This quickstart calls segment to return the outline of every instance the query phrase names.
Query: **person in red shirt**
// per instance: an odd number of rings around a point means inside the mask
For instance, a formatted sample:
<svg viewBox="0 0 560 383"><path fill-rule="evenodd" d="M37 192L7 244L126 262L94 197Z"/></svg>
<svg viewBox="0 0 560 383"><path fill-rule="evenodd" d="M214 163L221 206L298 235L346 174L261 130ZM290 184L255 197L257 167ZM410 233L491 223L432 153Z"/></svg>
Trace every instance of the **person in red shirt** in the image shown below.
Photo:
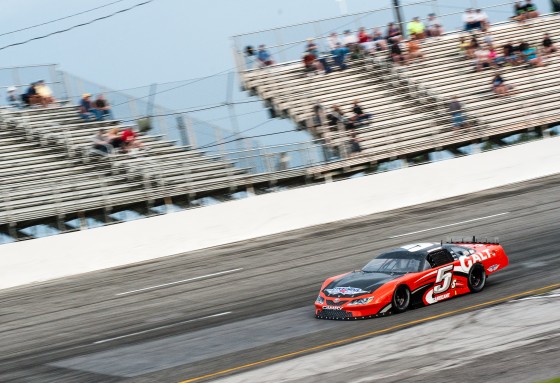
<svg viewBox="0 0 560 383"><path fill-rule="evenodd" d="M121 138L125 145L127 150L134 149L142 149L143 147L143 143L138 141L137 138L137 133L133 131L132 127L128 127L122 132L121 137Z"/></svg>

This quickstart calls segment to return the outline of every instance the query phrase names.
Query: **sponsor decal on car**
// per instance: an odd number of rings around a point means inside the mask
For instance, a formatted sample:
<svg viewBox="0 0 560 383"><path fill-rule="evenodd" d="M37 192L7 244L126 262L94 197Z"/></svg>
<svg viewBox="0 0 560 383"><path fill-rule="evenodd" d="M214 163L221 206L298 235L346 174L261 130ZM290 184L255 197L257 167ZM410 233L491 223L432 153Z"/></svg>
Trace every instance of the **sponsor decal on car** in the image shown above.
<svg viewBox="0 0 560 383"><path fill-rule="evenodd" d="M491 251L488 249L482 250L484 251L474 253L474 254L466 256L461 256L459 259L462 268L464 272L468 272L474 263L489 259L495 256L495 251Z"/></svg>
<svg viewBox="0 0 560 383"><path fill-rule="evenodd" d="M338 310L342 310L342 307L338 306L334 306L326 305L328 306L323 306L322 309Z"/></svg>
<svg viewBox="0 0 560 383"><path fill-rule="evenodd" d="M500 265L499 264L495 264L493 265L489 267L488 267L487 271L489 272L493 272L497 270L498 269Z"/></svg>
<svg viewBox="0 0 560 383"><path fill-rule="evenodd" d="M331 295L339 294L342 295L351 295L368 293L368 291L365 291L359 288L349 287L334 287L336 288L329 289L325 289L326 292Z"/></svg>

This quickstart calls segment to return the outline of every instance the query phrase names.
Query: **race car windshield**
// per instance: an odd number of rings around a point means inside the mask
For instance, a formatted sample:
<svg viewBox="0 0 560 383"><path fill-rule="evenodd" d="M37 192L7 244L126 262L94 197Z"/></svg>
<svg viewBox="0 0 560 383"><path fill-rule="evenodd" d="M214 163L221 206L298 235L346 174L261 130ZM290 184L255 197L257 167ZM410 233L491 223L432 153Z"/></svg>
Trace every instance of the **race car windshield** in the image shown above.
<svg viewBox="0 0 560 383"><path fill-rule="evenodd" d="M421 262L419 259L409 258L376 258L371 261L364 267L362 269L363 272L368 272L391 273L401 273L403 274L411 272L418 272L420 269Z"/></svg>

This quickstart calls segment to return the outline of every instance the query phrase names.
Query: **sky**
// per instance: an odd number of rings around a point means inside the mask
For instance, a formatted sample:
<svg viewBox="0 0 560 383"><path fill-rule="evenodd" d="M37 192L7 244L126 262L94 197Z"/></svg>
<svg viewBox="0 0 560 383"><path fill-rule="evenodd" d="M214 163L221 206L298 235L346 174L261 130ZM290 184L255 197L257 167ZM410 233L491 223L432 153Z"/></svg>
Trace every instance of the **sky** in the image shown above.
<svg viewBox="0 0 560 383"><path fill-rule="evenodd" d="M238 80L229 78L228 72L235 69L231 36L275 27L340 16L342 11L357 13L389 6L390 0L213 0L156 0L128 11L83 27L18 46L2 49L4 46L47 34L98 18L132 6L147 0L99 0L95 1L59 0L47 2L43 0L0 0L2 7L0 27L0 67L5 67L52 63L59 64L60 69L115 90L142 87L129 92L135 95L146 96L149 84L174 82L221 74L157 96L155 102L174 109L184 110L224 102L228 96L234 101L253 100L240 90ZM282 31L252 35L239 41L240 45L265 43L273 47L280 39L284 43L309 37L332 30L354 29L361 25L368 26L383 25L394 17L388 9L361 17L349 17L287 29ZM229 113L241 115L236 120L241 131L251 129L247 134L263 134L293 129L287 120L269 121L268 115L258 101L237 106L233 112L223 107L192 115L220 127L231 129L234 123ZM467 6L483 7L489 5L512 2L496 0L440 0L406 7L405 19L435 11L440 14L459 12ZM304 132L261 138L265 144L296 141L308 139ZM302 51L301 44L291 48L272 49L276 60L298 58ZM511 4L488 11L492 21L504 20L511 12ZM9 32L89 10L95 7L99 9L42 26L15 33ZM459 26L460 15L446 17L449 30ZM549 12L549 0L536 0L540 11ZM401 0L402 5L423 0Z"/></svg>

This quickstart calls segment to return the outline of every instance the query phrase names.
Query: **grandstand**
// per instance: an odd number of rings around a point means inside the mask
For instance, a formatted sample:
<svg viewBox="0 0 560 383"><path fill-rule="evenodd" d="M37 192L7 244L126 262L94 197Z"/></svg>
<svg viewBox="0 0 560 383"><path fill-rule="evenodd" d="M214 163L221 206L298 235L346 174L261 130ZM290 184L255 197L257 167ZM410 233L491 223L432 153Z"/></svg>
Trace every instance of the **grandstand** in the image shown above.
<svg viewBox="0 0 560 383"><path fill-rule="evenodd" d="M332 169L343 164L343 170L370 168L378 162L400 159L405 163L427 160L426 155L435 151L448 150L455 155L463 155L481 149L481 143L490 146L506 145L507 138L520 133L528 133L535 136L545 136L551 133L550 128L560 121L560 114L555 111L554 95L558 82L556 72L560 65L556 58L546 67L529 68L525 65L503 67L501 74L516 88L512 97L500 98L491 93L492 69L474 73L473 65L459 56L458 32L452 32L439 39L427 39L422 47L427 61L403 66L389 64L386 52L378 52L373 56L350 61L348 70L312 77L306 76L301 61L294 61L263 68L244 70L242 74L244 88L268 102L277 114L288 117L301 128L307 129L314 138L324 140L343 160L328 166ZM362 152L349 158L348 135L343 126L331 127L325 124L315 127L312 119L313 105L319 103L326 108L336 104L348 108L353 99L359 99L365 110L375 115L372 122L363 122L356 130L360 137ZM548 15L523 25L512 22L499 23L492 27L491 32L495 46L499 47L509 41L516 43L523 40L539 46L546 31L554 38L560 37L555 30L559 20L557 15ZM465 106L469 128L454 132L447 104L453 96L458 96Z"/></svg>
<svg viewBox="0 0 560 383"><path fill-rule="evenodd" d="M262 99L278 116L290 118L298 128L309 132L314 144L303 153L306 160L291 166L277 166L281 154L297 153L293 146L279 146L257 158L268 166L252 166L255 155L243 150L235 153L210 153L193 145L180 145L163 135L145 133L139 137L148 150L142 153L101 156L91 151L91 138L100 127L129 127L122 121L85 122L79 118L77 107L69 104L50 108L0 109L0 171L3 181L0 187L0 243L37 237L30 228L43 225L58 233L113 223L140 216L148 216L199 206L201 197L211 196L220 201L231 199L238 192L258 194L277 190L281 187L294 187L348 177L359 172L369 173L386 169L379 165L399 160L404 165L427 162L431 153L446 150L455 155L464 155L513 142L516 135L541 137L556 133L555 126L559 121L554 94L560 84L556 72L560 65L556 57L546 67L530 68L524 66L504 67L502 72L507 81L515 86L515 95L500 99L490 92L491 69L475 73L471 64L458 55L458 33L448 33L443 38L428 40L423 44L426 62L399 67L391 65L383 53L351 61L348 69L323 76L306 76L300 61L283 62L266 68L243 70L240 75L244 88ZM357 126L362 152L350 156L347 133L342 126L313 125L312 106L319 102L326 107L337 104L347 108L355 98L374 118ZM558 15L543 16L524 26L509 22L494 25L491 30L495 45L499 46L507 41L517 42L523 39L538 46L545 31L558 40L560 35L554 28L559 22ZM456 95L465 104L470 128L459 131L452 130L447 105L450 97Z"/></svg>

